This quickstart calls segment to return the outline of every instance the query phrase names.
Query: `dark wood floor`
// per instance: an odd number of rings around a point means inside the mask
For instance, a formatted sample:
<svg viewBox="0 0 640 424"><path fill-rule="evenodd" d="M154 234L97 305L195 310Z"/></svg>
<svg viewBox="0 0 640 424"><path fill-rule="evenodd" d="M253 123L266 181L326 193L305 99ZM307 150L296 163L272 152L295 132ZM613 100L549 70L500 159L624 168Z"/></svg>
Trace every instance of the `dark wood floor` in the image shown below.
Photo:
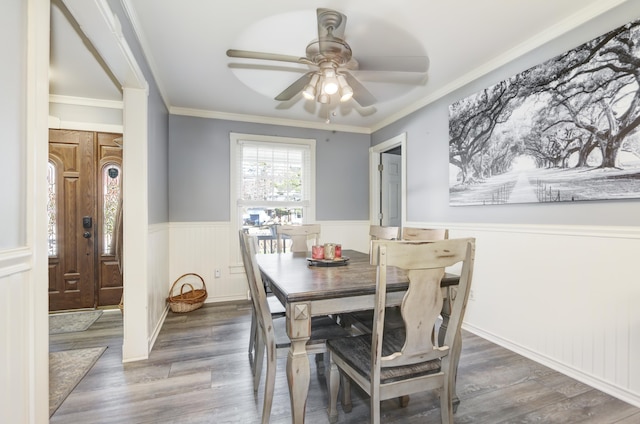
<svg viewBox="0 0 640 424"><path fill-rule="evenodd" d="M199 310L183 314L169 314L148 360L122 365L122 318L119 311L107 312L86 332L53 335L50 339L50 351L97 346L109 346L107 350L52 417L50 423L259 423L262 398L262 385L257 395L252 391L252 381L247 352L250 312L247 305L206 305ZM455 423L612 423L623 424L640 423L640 410L465 331L458 381L458 393L462 401L455 417ZM400 408L395 400L382 402L382 423L439 423L439 404L434 393L412 395L408 408ZM327 389L323 378L318 375L312 360L312 378L307 408L306 423L328 423L326 411ZM289 400L284 358L279 360L273 409L271 423L290 423ZM361 423L368 422L368 399L354 388L353 395L353 411L347 415L339 408L339 423Z"/></svg>

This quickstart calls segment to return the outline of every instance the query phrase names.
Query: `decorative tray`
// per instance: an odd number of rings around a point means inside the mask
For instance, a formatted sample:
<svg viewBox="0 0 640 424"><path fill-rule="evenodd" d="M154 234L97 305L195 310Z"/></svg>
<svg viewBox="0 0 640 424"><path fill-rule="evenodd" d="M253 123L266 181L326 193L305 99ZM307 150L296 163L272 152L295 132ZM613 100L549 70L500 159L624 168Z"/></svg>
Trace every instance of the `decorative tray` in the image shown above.
<svg viewBox="0 0 640 424"><path fill-rule="evenodd" d="M330 267L343 266L348 264L349 257L345 256L340 257L342 258L330 259L319 259L307 258L308 264L309 266L324 267Z"/></svg>

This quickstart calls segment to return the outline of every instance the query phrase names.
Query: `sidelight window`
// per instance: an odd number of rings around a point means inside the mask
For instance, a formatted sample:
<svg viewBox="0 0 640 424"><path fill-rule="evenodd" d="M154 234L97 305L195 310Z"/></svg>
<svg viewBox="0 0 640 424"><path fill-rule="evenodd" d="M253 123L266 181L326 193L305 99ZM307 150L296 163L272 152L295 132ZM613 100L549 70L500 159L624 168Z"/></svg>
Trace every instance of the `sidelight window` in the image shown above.
<svg viewBox="0 0 640 424"><path fill-rule="evenodd" d="M49 160L47 170L47 179L48 187L47 194L48 196L47 207L48 227L47 225L48 247L48 256L57 256L57 245L56 241L57 237L57 210L56 197L57 191L56 182L57 172L55 164L50 161Z"/></svg>
<svg viewBox="0 0 640 424"><path fill-rule="evenodd" d="M105 255L113 254L112 243L116 228L116 219L120 205L121 191L121 168L119 164L109 163L102 167L102 203L103 243L102 250Z"/></svg>

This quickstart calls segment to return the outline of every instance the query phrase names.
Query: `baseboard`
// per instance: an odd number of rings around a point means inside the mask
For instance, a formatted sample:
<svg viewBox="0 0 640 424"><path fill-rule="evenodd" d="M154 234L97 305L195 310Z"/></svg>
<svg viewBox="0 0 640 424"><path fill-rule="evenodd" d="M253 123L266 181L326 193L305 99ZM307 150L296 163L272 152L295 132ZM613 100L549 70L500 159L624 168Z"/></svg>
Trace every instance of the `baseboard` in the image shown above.
<svg viewBox="0 0 640 424"><path fill-rule="evenodd" d="M167 304L164 309L164 310L153 331L150 338L149 339L148 351L151 352L164 323L166 319L170 306Z"/></svg>

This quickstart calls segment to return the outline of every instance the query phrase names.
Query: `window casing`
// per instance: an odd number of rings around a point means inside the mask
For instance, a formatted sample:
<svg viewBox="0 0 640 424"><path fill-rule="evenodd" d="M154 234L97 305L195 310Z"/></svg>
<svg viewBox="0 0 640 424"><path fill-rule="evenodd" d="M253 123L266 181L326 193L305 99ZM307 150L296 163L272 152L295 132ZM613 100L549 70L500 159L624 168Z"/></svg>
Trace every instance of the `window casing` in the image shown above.
<svg viewBox="0 0 640 424"><path fill-rule="evenodd" d="M230 137L231 147L231 208L232 228L240 229L259 236L261 252L269 253L274 250L275 224L315 223L315 140L265 136L232 133Z"/></svg>

